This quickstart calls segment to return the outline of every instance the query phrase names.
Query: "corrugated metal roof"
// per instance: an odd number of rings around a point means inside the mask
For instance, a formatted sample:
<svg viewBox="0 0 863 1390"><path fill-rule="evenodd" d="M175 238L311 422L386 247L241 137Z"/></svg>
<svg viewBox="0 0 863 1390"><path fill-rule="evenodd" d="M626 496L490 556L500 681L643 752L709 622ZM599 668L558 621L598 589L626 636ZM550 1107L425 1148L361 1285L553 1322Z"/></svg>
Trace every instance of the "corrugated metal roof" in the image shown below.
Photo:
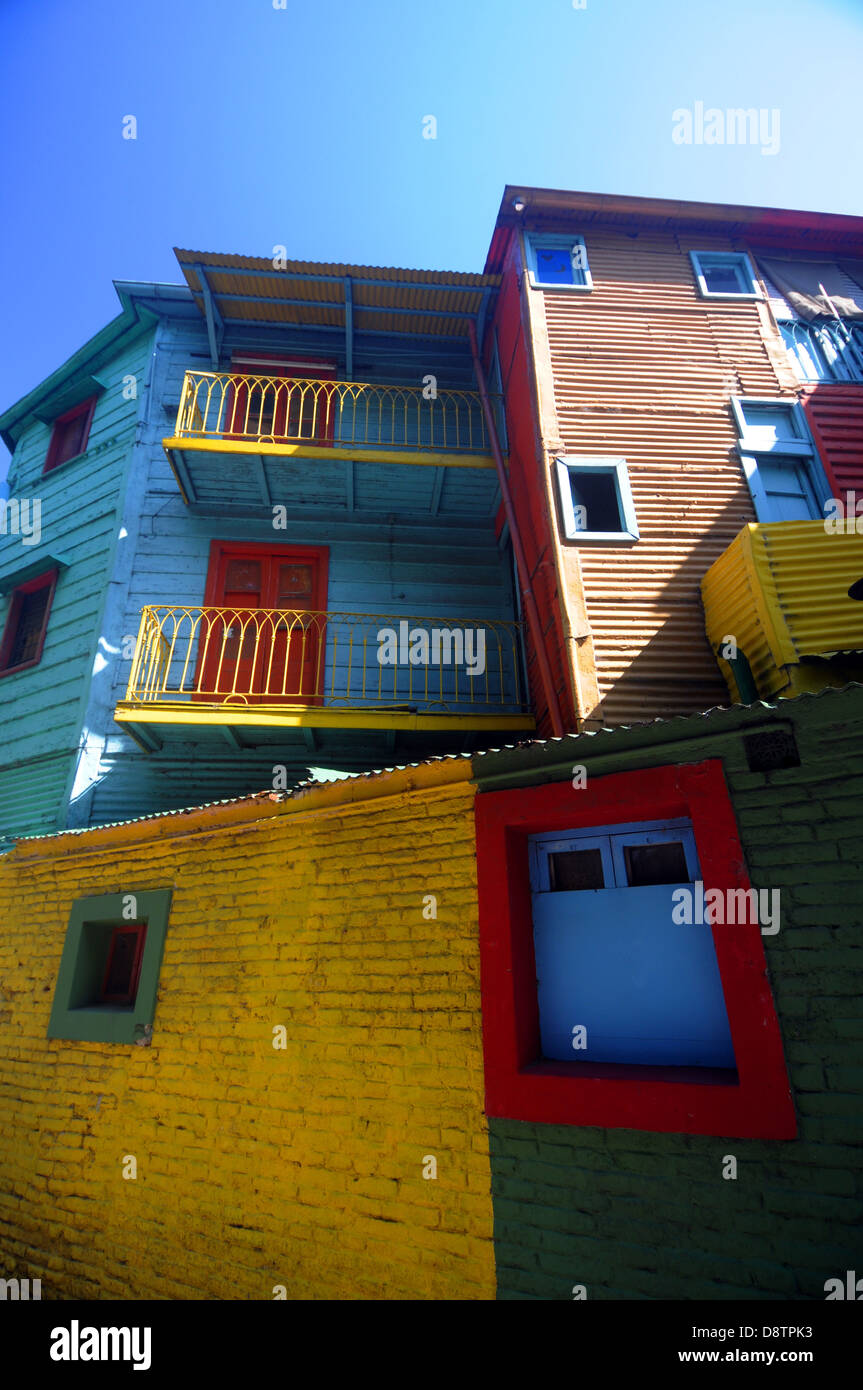
<svg viewBox="0 0 863 1390"><path fill-rule="evenodd" d="M225 320L259 323L299 323L338 328L345 323L345 280L350 278L354 331L368 330L441 336L465 336L467 319L479 313L484 297L500 283L500 276L475 273L436 271L302 261L286 261L283 267L275 268L272 259L174 249L190 289L204 311L202 287L196 267L201 266L217 309Z"/></svg>
<svg viewBox="0 0 863 1390"><path fill-rule="evenodd" d="M440 763L490 758L505 752L547 748L557 744L572 744L582 740L607 739L660 728L669 729L675 726L696 726L725 719L737 722L741 715L776 714L807 701L842 697L853 691L863 692L863 684L854 682L841 688L827 687L816 692L805 692L792 699L760 700L748 705L716 706L696 714L662 717L639 723L600 728L548 738L536 738L470 753L435 755L424 760L351 774L341 782L322 782L312 779L301 782L289 791L278 793L271 790L166 812L158 812L121 821L39 835L17 837L17 843L23 843L94 834L106 829L177 817L215 808L248 804L289 801L311 788L349 786L358 780L367 781Z"/></svg>

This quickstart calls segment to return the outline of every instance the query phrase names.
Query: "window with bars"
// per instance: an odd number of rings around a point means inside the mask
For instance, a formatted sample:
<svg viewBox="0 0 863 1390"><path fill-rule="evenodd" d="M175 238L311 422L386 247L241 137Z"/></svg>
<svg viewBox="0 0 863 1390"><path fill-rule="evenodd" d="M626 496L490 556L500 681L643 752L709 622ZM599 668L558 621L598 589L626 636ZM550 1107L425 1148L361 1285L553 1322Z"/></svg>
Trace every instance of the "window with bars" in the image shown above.
<svg viewBox="0 0 863 1390"><path fill-rule="evenodd" d="M86 449L96 401L95 395L74 407L60 416L55 420L43 471L48 472L65 462L82 454Z"/></svg>
<svg viewBox="0 0 863 1390"><path fill-rule="evenodd" d="M12 591L9 609L0 649L0 676L34 666L41 660L49 615L58 571L51 570L20 585Z"/></svg>

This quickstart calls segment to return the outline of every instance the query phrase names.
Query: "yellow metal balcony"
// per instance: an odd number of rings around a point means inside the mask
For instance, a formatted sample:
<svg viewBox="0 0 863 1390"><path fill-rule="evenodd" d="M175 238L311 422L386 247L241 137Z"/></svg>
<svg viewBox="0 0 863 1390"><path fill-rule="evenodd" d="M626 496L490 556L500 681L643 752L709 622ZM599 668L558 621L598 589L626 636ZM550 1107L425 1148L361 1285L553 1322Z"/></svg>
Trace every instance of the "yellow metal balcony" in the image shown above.
<svg viewBox="0 0 863 1390"><path fill-rule="evenodd" d="M849 597L849 589L863 578L863 536L852 532L830 533L821 520L747 524L708 570L701 583L708 638L715 653L726 651L731 637L748 665L758 697L792 696L861 677L860 654L863 650L863 602ZM753 697L739 688L746 680L746 667L721 658L720 663L734 701Z"/></svg>
<svg viewBox="0 0 863 1390"><path fill-rule="evenodd" d="M494 464L479 394L471 391L402 386L231 373L187 371L173 435L162 442L167 451L197 449L287 457L298 455L386 463L417 463L451 467L494 468Z"/></svg>
<svg viewBox="0 0 863 1390"><path fill-rule="evenodd" d="M521 625L515 622L322 611L149 606L143 610L126 696L116 707L115 719L129 725L218 725L271 730L312 729L520 731L535 729L524 689L521 660Z"/></svg>

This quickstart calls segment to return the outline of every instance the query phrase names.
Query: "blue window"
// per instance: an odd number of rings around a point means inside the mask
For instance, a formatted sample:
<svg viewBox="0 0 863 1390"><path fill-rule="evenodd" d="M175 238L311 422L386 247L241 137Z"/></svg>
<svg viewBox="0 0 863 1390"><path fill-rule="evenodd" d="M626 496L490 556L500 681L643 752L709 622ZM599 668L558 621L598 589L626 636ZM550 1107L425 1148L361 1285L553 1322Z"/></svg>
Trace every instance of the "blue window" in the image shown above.
<svg viewBox="0 0 863 1390"><path fill-rule="evenodd" d="M557 1061L732 1068L736 1067L711 926L694 912L692 924L680 925L672 917L683 888L698 898L699 867L691 822L684 819L663 822L629 824L531 836L529 843L537 987L543 1057Z"/></svg>
<svg viewBox="0 0 863 1390"><path fill-rule="evenodd" d="M640 539L625 458L603 456L567 456L556 460L559 496L564 535L569 540L606 542L630 542Z"/></svg>
<svg viewBox="0 0 863 1390"><path fill-rule="evenodd" d="M759 522L769 522L822 519L830 491L801 407L794 401L750 398L733 398L732 405L738 428L740 457Z"/></svg>
<svg viewBox="0 0 863 1390"><path fill-rule="evenodd" d="M752 266L746 254L731 252L701 252L691 251L690 255L700 292L702 297L758 299L762 297L755 280Z"/></svg>
<svg viewBox="0 0 863 1390"><path fill-rule="evenodd" d="M589 268L585 243L583 237L570 235L525 233L525 243L530 281L533 286L546 286L584 291L592 290L592 280Z"/></svg>

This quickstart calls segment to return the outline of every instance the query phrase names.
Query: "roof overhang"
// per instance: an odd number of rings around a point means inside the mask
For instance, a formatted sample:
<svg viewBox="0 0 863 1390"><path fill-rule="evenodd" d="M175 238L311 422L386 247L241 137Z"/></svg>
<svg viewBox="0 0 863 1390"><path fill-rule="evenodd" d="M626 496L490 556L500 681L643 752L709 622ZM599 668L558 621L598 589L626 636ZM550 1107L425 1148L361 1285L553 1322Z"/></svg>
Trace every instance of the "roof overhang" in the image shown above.
<svg viewBox="0 0 863 1390"><path fill-rule="evenodd" d="M863 216L819 212L546 189L508 184L504 190L485 270L499 267L509 229L522 225L553 228L600 223L607 226L616 226L622 231L644 228L688 228L694 231L720 228L729 236L766 245L808 248L859 255L863 239ZM525 206L516 212L516 201Z"/></svg>
<svg viewBox="0 0 863 1390"><path fill-rule="evenodd" d="M490 298L501 281L497 275L293 261L174 249L194 301L207 321L211 355L215 357L227 325L306 326L338 330L345 334L382 333L464 339L469 321L484 323Z"/></svg>

